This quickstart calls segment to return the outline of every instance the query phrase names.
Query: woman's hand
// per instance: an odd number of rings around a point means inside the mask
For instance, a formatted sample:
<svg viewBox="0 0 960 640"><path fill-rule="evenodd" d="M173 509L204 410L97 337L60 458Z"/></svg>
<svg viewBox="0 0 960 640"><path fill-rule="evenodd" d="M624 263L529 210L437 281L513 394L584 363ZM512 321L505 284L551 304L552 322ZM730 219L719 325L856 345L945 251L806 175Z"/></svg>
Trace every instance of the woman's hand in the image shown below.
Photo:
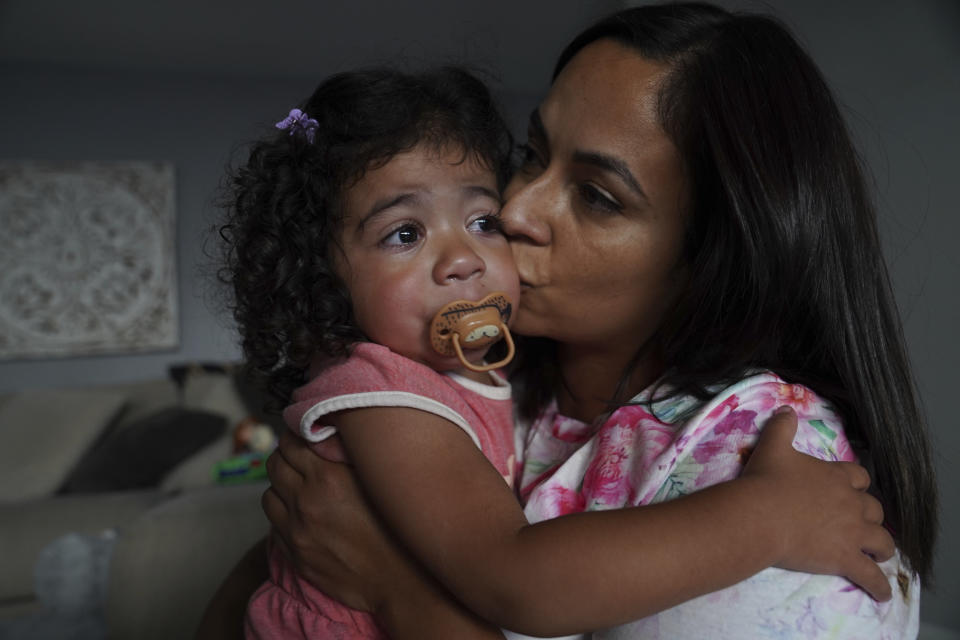
<svg viewBox="0 0 960 640"><path fill-rule="evenodd" d="M359 490L336 436L320 445L324 458L313 452L307 443L285 431L280 437L279 446L266 463L271 486L263 495L261 506L274 527L276 542L280 544L300 575L328 594L354 609L374 613L381 598L378 592L381 577L392 568L401 573L410 572L400 551L384 531Z"/></svg>
<svg viewBox="0 0 960 640"><path fill-rule="evenodd" d="M274 529L275 539L293 563L298 573L328 595L355 609L372 613L394 638L502 638L501 633L477 618L452 599L388 534L362 494L336 436L319 445L320 457L305 441L285 431L280 437L278 448L267 461L267 469L272 485L263 495L262 506Z"/></svg>
<svg viewBox="0 0 960 640"><path fill-rule="evenodd" d="M813 573L841 575L858 585L880 602L891 598L890 583L876 563L889 559L895 552L894 540L882 525L883 511L880 502L866 492L871 480L866 470L855 463L823 461L796 451L791 445L797 428L797 417L792 409L784 408L768 421L743 473L743 477L761 479L773 489L770 517L778 519L779 530L783 532L783 556L777 567Z"/></svg>

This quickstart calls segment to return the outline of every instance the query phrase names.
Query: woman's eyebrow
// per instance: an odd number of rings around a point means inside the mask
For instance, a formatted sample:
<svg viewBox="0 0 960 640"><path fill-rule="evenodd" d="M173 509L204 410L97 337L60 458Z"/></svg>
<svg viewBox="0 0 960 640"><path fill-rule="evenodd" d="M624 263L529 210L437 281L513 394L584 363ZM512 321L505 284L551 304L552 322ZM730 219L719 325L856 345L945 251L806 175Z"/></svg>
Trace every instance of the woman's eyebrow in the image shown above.
<svg viewBox="0 0 960 640"><path fill-rule="evenodd" d="M630 171L625 162L611 155L594 152L576 151L573 157L574 162L589 164L614 173L622 179L627 185L632 190L640 197L649 203L649 198L638 181ZM534 108L530 114L528 126L528 138L546 143L549 139L538 108Z"/></svg>
<svg viewBox="0 0 960 640"><path fill-rule="evenodd" d="M589 164L610 172L614 173L622 179L627 185L632 190L638 195L649 203L649 198L637 180L630 171L625 162L616 157L601 153L594 152L576 151L573 156L573 161L577 163Z"/></svg>

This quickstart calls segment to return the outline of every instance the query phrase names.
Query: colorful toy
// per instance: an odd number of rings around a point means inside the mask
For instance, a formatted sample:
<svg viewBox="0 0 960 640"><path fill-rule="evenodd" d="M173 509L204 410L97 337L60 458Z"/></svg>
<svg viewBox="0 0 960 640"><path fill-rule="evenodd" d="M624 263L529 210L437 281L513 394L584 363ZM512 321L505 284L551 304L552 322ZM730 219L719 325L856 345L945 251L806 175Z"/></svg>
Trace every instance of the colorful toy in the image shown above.
<svg viewBox="0 0 960 640"><path fill-rule="evenodd" d="M215 481L225 484L234 484L243 482L261 480L267 478L265 459L270 455L266 453L245 453L219 462L214 465L213 473Z"/></svg>
<svg viewBox="0 0 960 640"><path fill-rule="evenodd" d="M276 446L277 440L273 430L269 425L262 423L251 417L247 417L239 422L233 431L233 453L238 454L250 452L269 454Z"/></svg>

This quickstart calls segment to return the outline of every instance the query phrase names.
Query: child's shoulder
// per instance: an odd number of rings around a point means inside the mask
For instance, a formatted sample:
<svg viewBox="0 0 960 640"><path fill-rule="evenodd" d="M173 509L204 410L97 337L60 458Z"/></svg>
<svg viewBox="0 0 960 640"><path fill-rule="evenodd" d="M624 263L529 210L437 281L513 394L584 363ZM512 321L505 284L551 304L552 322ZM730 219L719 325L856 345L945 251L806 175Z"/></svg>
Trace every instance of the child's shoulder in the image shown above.
<svg viewBox="0 0 960 640"><path fill-rule="evenodd" d="M363 342L354 345L347 357L316 363L311 369L308 382L293 393L294 402L304 396L315 395L318 390L333 386L344 390L357 391L369 389L398 389L417 390L425 385L434 386L443 377L430 368L397 353L384 346L375 343Z"/></svg>

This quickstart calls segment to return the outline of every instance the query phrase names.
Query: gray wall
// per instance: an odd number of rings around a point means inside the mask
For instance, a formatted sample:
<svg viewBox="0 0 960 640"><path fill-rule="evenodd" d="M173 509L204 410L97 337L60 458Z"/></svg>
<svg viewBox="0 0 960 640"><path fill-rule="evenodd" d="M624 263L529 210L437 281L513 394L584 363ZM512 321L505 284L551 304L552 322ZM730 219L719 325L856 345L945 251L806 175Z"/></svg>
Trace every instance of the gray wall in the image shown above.
<svg viewBox="0 0 960 640"><path fill-rule="evenodd" d="M851 121L875 174L887 254L934 440L942 495L942 535L937 567L938 591L924 594L923 619L960 631L960 551L951 542L960 538L960 440L951 403L959 380L954 367L960 359L958 282L960 263L955 243L960 234L956 203L960 176L955 158L960 136L960 5L952 0L910 2L776 0L763 4L730 1L726 6L774 11L799 33L849 109ZM177 168L177 221L181 341L178 351L157 354L0 363L0 392L35 387L56 387L159 377L170 362L235 359L240 357L226 322L207 304L207 281L201 276L202 240L212 212L211 199L233 146L256 134L255 123L270 124L305 94L313 79L307 81L254 78L102 73L0 66L0 157L12 159L69 160L170 160ZM543 68L543 77L531 78L532 94L506 96L517 121L522 121L549 71Z"/></svg>
<svg viewBox="0 0 960 640"><path fill-rule="evenodd" d="M284 110L281 105L294 104L310 87L304 82L133 74L104 73L12 67L0 67L0 82L5 96L0 105L0 156L9 159L70 160L167 160L175 164L179 303L180 307L180 348L173 352L139 355L8 362L0 363L0 391L40 387L52 387L164 377L168 363L187 361L238 359L234 338L207 302L208 280L201 276L204 234L212 219L214 193L232 148L256 133L255 123L266 123Z"/></svg>

